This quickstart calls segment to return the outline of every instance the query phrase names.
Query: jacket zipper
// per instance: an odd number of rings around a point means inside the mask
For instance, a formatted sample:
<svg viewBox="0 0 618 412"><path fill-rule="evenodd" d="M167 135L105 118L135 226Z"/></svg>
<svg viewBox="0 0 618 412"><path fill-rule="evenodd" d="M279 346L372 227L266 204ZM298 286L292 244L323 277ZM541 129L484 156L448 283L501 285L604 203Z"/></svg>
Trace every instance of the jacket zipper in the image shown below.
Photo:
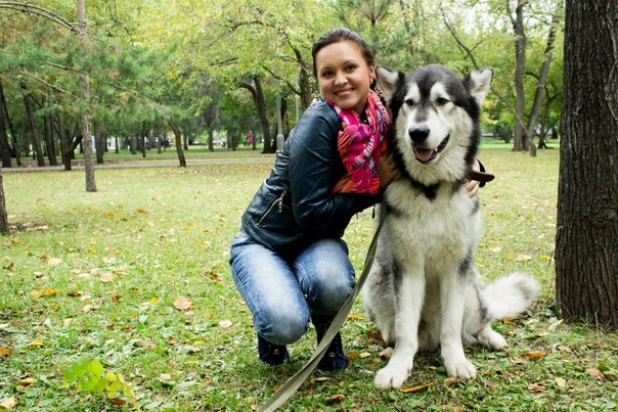
<svg viewBox="0 0 618 412"><path fill-rule="evenodd" d="M286 195L287 195L287 191L285 189L280 196L273 202L267 210L262 216L258 222L258 226L261 225L264 220L276 205L278 204L278 212L282 214L283 208L283 201Z"/></svg>

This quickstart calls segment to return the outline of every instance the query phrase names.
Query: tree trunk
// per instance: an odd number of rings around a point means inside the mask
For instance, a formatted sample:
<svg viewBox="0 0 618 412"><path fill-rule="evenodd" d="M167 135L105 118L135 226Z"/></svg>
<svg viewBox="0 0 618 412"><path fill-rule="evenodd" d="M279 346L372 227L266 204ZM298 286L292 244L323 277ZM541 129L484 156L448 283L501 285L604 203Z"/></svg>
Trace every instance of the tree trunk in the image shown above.
<svg viewBox="0 0 618 412"><path fill-rule="evenodd" d="M548 36L546 47L544 55L544 60L542 65L532 106L528 121L527 129L527 133L530 143L530 152L534 157L536 154L536 148L533 141L535 134L536 121L540 108L551 61L554 44L556 27L558 23L558 19L556 13L552 18L552 22ZM539 142L540 147L543 142Z"/></svg>
<svg viewBox="0 0 618 412"><path fill-rule="evenodd" d="M66 129L64 113L58 113L58 122L60 134L62 161L65 171L68 171L72 170L71 157L72 152L74 149L68 132Z"/></svg>
<svg viewBox="0 0 618 412"><path fill-rule="evenodd" d="M96 188L94 168L94 153L92 141L92 136L90 130L89 110L85 109L82 113L81 119L82 123L82 136L83 134L82 144L84 155L84 161L86 188L87 192L96 192ZM79 38L83 45L84 53L86 52L86 21L85 0L77 0L76 6L77 10L78 24L76 28ZM89 75L85 73L82 76L82 85L83 95L86 105L90 106L90 90Z"/></svg>
<svg viewBox="0 0 618 412"><path fill-rule="evenodd" d="M96 164L104 164L104 155L106 144L102 125L98 122L95 122L94 125L95 146L96 158Z"/></svg>
<svg viewBox="0 0 618 412"><path fill-rule="evenodd" d="M53 128L52 116L50 112L44 115L45 135L45 143L49 165L52 166L57 166L56 150L55 139L55 134Z"/></svg>
<svg viewBox="0 0 618 412"><path fill-rule="evenodd" d="M527 0L518 0L515 19L513 23L514 32L516 37L515 43L516 61L516 67L514 81L516 96L516 117L524 121L525 105L524 75L526 58L526 41L524 21L523 22L524 6L527 4ZM514 151L521 151L528 150L528 140L526 137L526 130L521 122L516 122L515 126L514 145Z"/></svg>
<svg viewBox="0 0 618 412"><path fill-rule="evenodd" d="M8 109L1 82L0 83L0 106L4 111L4 118L6 122L7 131L11 134L13 142L13 153L16 159L17 166L21 166L21 153L19 147L17 134L16 134L12 124L11 119L8 112Z"/></svg>
<svg viewBox="0 0 618 412"><path fill-rule="evenodd" d="M36 121L34 113L34 109L33 104L31 98L27 93L28 92L23 91L23 96L25 105L27 121L30 129L31 135L32 140L33 150L36 156L37 162L39 167L45 166L45 162L43 152L41 146L40 140L36 126ZM26 86L22 85L22 90Z"/></svg>
<svg viewBox="0 0 618 412"><path fill-rule="evenodd" d="M7 111L6 111L4 106L5 102L3 96L2 85L0 82L0 151L1 167L12 167L11 160L11 150L8 139L8 119L6 116Z"/></svg>
<svg viewBox="0 0 618 412"><path fill-rule="evenodd" d="M618 3L614 0L567 0L564 47L564 93L561 123L560 171L559 176L556 248L556 289L559 314L568 321L588 320L618 330L618 220L618 92Z"/></svg>
<svg viewBox="0 0 618 412"><path fill-rule="evenodd" d="M269 129L269 125L264 97L260 79L256 77L252 78L254 82L255 86L247 83L242 83L241 86L251 92L258 114L263 134L264 146L263 153L273 153L271 142L271 134Z"/></svg>
<svg viewBox="0 0 618 412"><path fill-rule="evenodd" d="M172 117L167 121L172 129L175 136L175 144L179 160L180 167L186 167L186 162L184 154L183 149L182 135L176 123Z"/></svg>
<svg viewBox="0 0 618 412"><path fill-rule="evenodd" d="M3 187L2 169L0 166L0 234L5 235L10 234L9 226L6 208L5 197Z"/></svg>

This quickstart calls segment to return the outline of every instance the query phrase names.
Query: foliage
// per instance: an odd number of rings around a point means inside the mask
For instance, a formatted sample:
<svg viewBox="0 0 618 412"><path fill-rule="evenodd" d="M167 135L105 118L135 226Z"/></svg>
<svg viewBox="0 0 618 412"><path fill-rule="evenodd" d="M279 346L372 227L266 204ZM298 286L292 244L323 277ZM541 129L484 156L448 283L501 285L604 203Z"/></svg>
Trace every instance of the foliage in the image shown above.
<svg viewBox="0 0 618 412"><path fill-rule="evenodd" d="M92 359L84 358L62 371L63 379L63 384L67 387L75 386L80 390L96 394L104 394L111 403L116 406L123 405L128 401L117 397L120 394L127 398L132 406L137 407L135 399L135 394L130 384L126 382L122 374L109 371L106 372L101 362L97 359Z"/></svg>

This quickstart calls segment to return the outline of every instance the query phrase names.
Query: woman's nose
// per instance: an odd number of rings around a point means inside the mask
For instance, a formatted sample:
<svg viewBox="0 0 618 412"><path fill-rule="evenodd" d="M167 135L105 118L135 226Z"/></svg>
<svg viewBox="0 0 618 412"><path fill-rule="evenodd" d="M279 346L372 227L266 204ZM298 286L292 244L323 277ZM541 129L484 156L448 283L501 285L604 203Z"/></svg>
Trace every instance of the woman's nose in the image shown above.
<svg viewBox="0 0 618 412"><path fill-rule="evenodd" d="M338 71L335 78L335 84L345 84L347 81L347 77L346 77L344 72Z"/></svg>

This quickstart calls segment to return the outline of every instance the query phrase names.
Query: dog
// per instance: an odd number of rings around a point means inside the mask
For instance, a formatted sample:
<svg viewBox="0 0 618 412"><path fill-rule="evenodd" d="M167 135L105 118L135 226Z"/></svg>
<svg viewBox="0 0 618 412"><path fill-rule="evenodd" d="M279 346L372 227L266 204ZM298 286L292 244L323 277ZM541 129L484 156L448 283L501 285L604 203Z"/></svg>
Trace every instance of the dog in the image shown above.
<svg viewBox="0 0 618 412"><path fill-rule="evenodd" d="M479 343L495 350L504 350L507 346L505 339L490 326L493 320L517 315L528 308L538 293L538 284L532 276L518 273L501 278L483 289L478 285L474 257L481 227L478 196L470 196L464 185L476 159L480 138L479 122L482 103L490 90L493 73L491 69L474 71L462 78L442 66L430 65L406 75L380 66L376 70L378 87L391 111L393 123L387 139L400 175L387 186L378 213L383 222L378 239L376 255L363 290L363 302L369 317L381 332L385 343L395 348L387 365L376 373L374 384L380 389L399 388L408 377L417 351L440 348L447 375L459 379L475 378L476 367L464 356L464 345Z"/></svg>

